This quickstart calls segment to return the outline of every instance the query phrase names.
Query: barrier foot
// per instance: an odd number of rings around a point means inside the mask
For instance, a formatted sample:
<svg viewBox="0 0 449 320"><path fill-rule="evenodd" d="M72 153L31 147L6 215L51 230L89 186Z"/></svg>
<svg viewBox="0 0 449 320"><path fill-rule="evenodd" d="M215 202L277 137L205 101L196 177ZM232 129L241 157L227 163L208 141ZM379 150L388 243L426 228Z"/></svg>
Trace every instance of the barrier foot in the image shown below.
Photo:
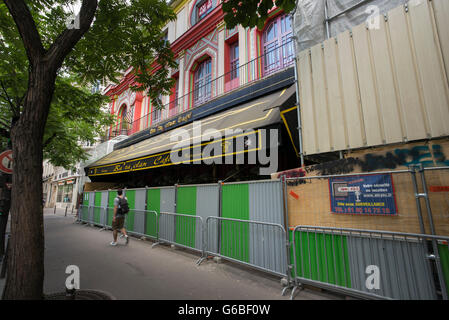
<svg viewBox="0 0 449 320"><path fill-rule="evenodd" d="M303 289L303 287L301 284L299 285L294 286L293 290L292 291L290 296L290 300L294 300L295 296L298 290L299 291Z"/></svg>
<svg viewBox="0 0 449 320"><path fill-rule="evenodd" d="M157 242L153 244L152 243L152 248L153 248L161 243L159 241Z"/></svg>
<svg viewBox="0 0 449 320"><path fill-rule="evenodd" d="M285 293L293 287L289 286L286 286L288 287L285 287L282 291L281 295L284 296L287 294Z"/></svg>
<svg viewBox="0 0 449 320"><path fill-rule="evenodd" d="M207 257L202 257L198 259L196 263L199 267L203 261L207 260Z"/></svg>

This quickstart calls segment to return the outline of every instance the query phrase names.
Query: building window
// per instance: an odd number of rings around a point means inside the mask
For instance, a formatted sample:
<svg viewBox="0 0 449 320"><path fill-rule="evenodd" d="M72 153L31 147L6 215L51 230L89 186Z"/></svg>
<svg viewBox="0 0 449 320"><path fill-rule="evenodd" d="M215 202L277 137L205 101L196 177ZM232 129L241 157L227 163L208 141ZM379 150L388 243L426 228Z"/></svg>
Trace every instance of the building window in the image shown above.
<svg viewBox="0 0 449 320"><path fill-rule="evenodd" d="M193 26L206 17L209 13L213 11L217 4L217 0L196 0L194 5L192 6L192 10L190 16L190 22L191 26Z"/></svg>
<svg viewBox="0 0 449 320"><path fill-rule="evenodd" d="M203 0L205 1L200 1L197 5L197 17L198 17L197 21L199 21L205 17L211 10L213 5L212 0Z"/></svg>
<svg viewBox="0 0 449 320"><path fill-rule="evenodd" d="M163 39L166 45L169 45L168 36L168 29L166 29L163 33Z"/></svg>
<svg viewBox="0 0 449 320"><path fill-rule="evenodd" d="M172 90L172 94L170 98L169 113L169 117L175 116L177 114L178 110L179 102L178 98L179 94L179 78L175 78L175 84L173 89Z"/></svg>
<svg viewBox="0 0 449 320"><path fill-rule="evenodd" d="M63 202L66 203L71 203L72 201L73 188L73 184L69 184L64 186L64 193Z"/></svg>
<svg viewBox="0 0 449 320"><path fill-rule="evenodd" d="M227 51L225 59L225 65L226 63L225 72L226 72L225 79L225 92L235 89L239 86L239 47L238 40L233 42L227 46Z"/></svg>
<svg viewBox="0 0 449 320"><path fill-rule="evenodd" d="M283 15L276 18L268 24L263 33L263 47L264 55L263 59L264 75L270 74L276 71L284 68L292 64L294 60L294 47L292 39L292 32L291 17L288 15Z"/></svg>
<svg viewBox="0 0 449 320"><path fill-rule="evenodd" d="M126 119L127 115L127 106L123 104L119 110L118 115L117 124L113 133L114 136L117 136L122 134L127 135L127 132L128 124Z"/></svg>
<svg viewBox="0 0 449 320"><path fill-rule="evenodd" d="M209 100L211 96L211 90L212 82L211 84L212 68L212 61L210 57L208 59L200 63L196 70L194 74L194 106L199 105Z"/></svg>
<svg viewBox="0 0 449 320"><path fill-rule="evenodd" d="M57 200L56 202L62 202L63 197L63 193L64 185L58 185Z"/></svg>
<svg viewBox="0 0 449 320"><path fill-rule="evenodd" d="M230 45L230 71L231 69L230 79L233 80L239 77L239 47L238 42L236 42Z"/></svg>
<svg viewBox="0 0 449 320"><path fill-rule="evenodd" d="M160 122L162 117L162 109L160 108L156 108L156 105L153 106L152 119L152 123L154 124ZM159 101L162 101L162 97L163 96L159 95Z"/></svg>

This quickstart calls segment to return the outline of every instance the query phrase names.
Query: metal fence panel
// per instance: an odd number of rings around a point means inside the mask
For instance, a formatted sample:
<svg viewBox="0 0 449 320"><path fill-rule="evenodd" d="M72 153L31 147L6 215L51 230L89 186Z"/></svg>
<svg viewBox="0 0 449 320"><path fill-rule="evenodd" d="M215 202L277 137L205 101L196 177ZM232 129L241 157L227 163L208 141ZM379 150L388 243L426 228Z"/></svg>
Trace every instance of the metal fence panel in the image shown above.
<svg viewBox="0 0 449 320"><path fill-rule="evenodd" d="M196 202L196 214L201 217L202 217L203 221L206 221L207 217L212 216L219 217L219 185L200 185L197 187ZM217 236L217 237L212 237L205 239L209 246L215 253L218 249L218 236L218 232L214 232ZM202 245L200 242L201 236L198 234L203 231L197 224L196 233L196 247L200 249Z"/></svg>
<svg viewBox="0 0 449 320"><path fill-rule="evenodd" d="M135 232L140 234L144 234L145 229L146 213L145 214L146 206L146 190L144 189L140 189L135 191L135 202L134 207L135 205L134 216L134 230Z"/></svg>
<svg viewBox="0 0 449 320"><path fill-rule="evenodd" d="M204 247L197 249L195 245L195 233L194 229L197 224L195 221L199 221L200 225L200 229L203 229L203 222L201 217L193 215L186 215L177 213L161 212L159 215L159 234L158 241L164 243L169 243L178 246L191 249L202 252L202 257L204 257ZM182 227L176 228L176 237L173 237L171 232L167 232L167 229L171 229L175 221L179 221L181 217L188 222L182 223ZM202 240L202 234L200 234L200 243L204 243Z"/></svg>
<svg viewBox="0 0 449 320"><path fill-rule="evenodd" d="M250 224L249 229L249 263L257 265L262 265L271 270L281 273L286 272L287 268L285 256L287 250L279 250L285 241L285 235L281 232L270 232L265 225ZM274 180L272 181L266 181L249 183L249 220L279 224L284 225L283 209L282 188L280 181Z"/></svg>
<svg viewBox="0 0 449 320"><path fill-rule="evenodd" d="M164 215L160 215L159 220L160 218L159 225L159 236L169 241L174 242L175 240L175 216ZM161 202L160 205L160 212L175 212L175 190L174 186L169 188L161 188L160 197Z"/></svg>
<svg viewBox="0 0 449 320"><path fill-rule="evenodd" d="M184 245L188 247L196 247L196 233L197 229L196 223L197 223L196 219L192 219L187 217L181 216L176 216L176 228L175 235L177 243ZM176 212L183 215L196 215L196 194L197 190L196 186L181 186L177 188L176 203Z"/></svg>
<svg viewBox="0 0 449 320"><path fill-rule="evenodd" d="M102 191L101 194L101 207L103 208L107 208L108 204L108 192L106 191ZM100 216L100 224L104 226L107 224L107 209L104 209L101 215Z"/></svg>
<svg viewBox="0 0 449 320"><path fill-rule="evenodd" d="M124 194L128 200L128 203L130 211L126 214L125 221L125 228L130 231L135 231L134 228L135 211L132 209L135 209L136 197L136 190L130 189L126 189L128 190L124 190Z"/></svg>
<svg viewBox="0 0 449 320"><path fill-rule="evenodd" d="M293 242L295 250L294 259L294 274L297 284L305 283L362 297L407 300L446 298L436 285L440 283L434 255L429 255L428 251L433 241L447 244L449 237L383 231L331 228L308 226L297 226L294 230ZM341 269L350 281L341 281ZM330 236L333 238L329 246L324 239ZM341 242L341 250L337 249ZM335 241L335 237L340 239Z"/></svg>
<svg viewBox="0 0 449 320"><path fill-rule="evenodd" d="M220 254L240 261L249 262L249 224L239 222L239 224L231 220L220 220L219 226L220 230ZM248 183L231 183L229 184L224 184L222 188L222 217L227 218L241 220L249 220L249 188Z"/></svg>
<svg viewBox="0 0 449 320"><path fill-rule="evenodd" d="M351 266L351 277L352 287L358 290L377 294L394 299L407 300L436 299L435 288L433 281L431 270L426 257L426 250L422 243L399 240L362 238L349 236L348 239L349 255ZM365 284L367 277L366 268L371 265L378 266L380 271L380 288L377 290L373 289L369 290Z"/></svg>
<svg viewBox="0 0 449 320"><path fill-rule="evenodd" d="M285 251L286 245L286 235L284 227L280 224L276 224L263 222L210 216L206 219L205 226L205 235L206 239L214 238L218 238L217 232L223 233L227 236L220 237L220 241L225 242L220 245L221 248L226 248L229 250L216 250L213 245L206 243L205 251L207 255L212 255L221 257L225 259L253 267L266 272L280 276L287 275L286 269L282 270L276 270L273 266L273 262L266 258L254 259L252 261L243 259L247 253L247 249L248 236L251 237L250 228L256 233L255 237L262 239L276 239L278 236L285 241L281 242L277 242L269 244L265 241L260 247L261 252L268 253L268 248L274 251ZM279 262L279 265L287 265L287 261ZM284 254L284 259L287 257Z"/></svg>
<svg viewBox="0 0 449 320"><path fill-rule="evenodd" d="M160 211L160 207L161 201L160 197L161 193L161 190L156 188L152 188L147 190L147 205L146 209L149 210L155 211L157 213L161 212ZM147 215L146 224L146 234L153 237L157 237L158 223L159 222L152 217Z"/></svg>
<svg viewBox="0 0 449 320"><path fill-rule="evenodd" d="M90 223L94 223L94 216L95 198L95 192L89 192L89 199L88 222Z"/></svg>

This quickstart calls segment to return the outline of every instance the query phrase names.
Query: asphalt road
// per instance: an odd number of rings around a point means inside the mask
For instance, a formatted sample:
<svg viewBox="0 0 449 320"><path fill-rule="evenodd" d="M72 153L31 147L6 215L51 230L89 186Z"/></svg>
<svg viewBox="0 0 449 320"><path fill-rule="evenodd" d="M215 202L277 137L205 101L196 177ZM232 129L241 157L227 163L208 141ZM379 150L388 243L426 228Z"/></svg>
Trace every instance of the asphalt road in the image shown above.
<svg viewBox="0 0 449 320"><path fill-rule="evenodd" d="M288 296L281 296L281 287L279 279L251 269L227 262L217 263L212 260L205 261L199 267L194 263L200 256L183 249L175 249L163 244L152 248L152 242L131 237L129 245L125 246L124 239L120 239L118 247L111 247L112 231L102 231L98 228L74 223L74 217L65 217L61 213L54 215L52 210L47 210L44 216L45 228L45 277L44 290L47 294L65 290L65 281L68 276L65 272L67 265L76 265L80 269L80 289L94 289L106 291L118 299L152 299L175 300L215 300L219 299L232 300L288 300ZM315 300L342 299L341 296L305 289L297 294L295 300Z"/></svg>

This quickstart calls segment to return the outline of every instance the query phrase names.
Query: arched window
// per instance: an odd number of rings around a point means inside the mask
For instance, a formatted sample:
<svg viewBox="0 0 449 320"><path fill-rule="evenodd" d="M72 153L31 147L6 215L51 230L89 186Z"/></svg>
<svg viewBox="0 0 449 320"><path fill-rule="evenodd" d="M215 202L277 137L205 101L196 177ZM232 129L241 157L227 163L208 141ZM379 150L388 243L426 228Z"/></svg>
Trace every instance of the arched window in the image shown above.
<svg viewBox="0 0 449 320"><path fill-rule="evenodd" d="M292 39L292 28L291 17L288 15L281 15L272 20L266 27L262 36L264 57L263 61L264 67L264 75L270 74L276 71L284 68L292 64L294 60L294 45Z"/></svg>
<svg viewBox="0 0 449 320"><path fill-rule="evenodd" d="M179 100L178 101L179 91L179 77L174 77L175 83L174 87L172 89L172 93L170 97L169 112L169 117L171 117L175 116L178 112Z"/></svg>
<svg viewBox="0 0 449 320"><path fill-rule="evenodd" d="M197 106L209 100L211 96L211 91L212 85L211 81L212 71L212 58L208 58L200 63L197 68L194 72L194 96L193 98L194 106Z"/></svg>
<svg viewBox="0 0 449 320"><path fill-rule="evenodd" d="M127 107L124 103L119 110L118 115L117 123L116 128L116 135L127 134L127 132L126 132L128 128L126 117L127 115Z"/></svg>
<svg viewBox="0 0 449 320"><path fill-rule="evenodd" d="M153 105L152 118L152 124L154 124L159 123L162 119L162 110L161 108L157 108L156 105ZM158 97L160 102L162 103L162 94L158 94L160 95Z"/></svg>
<svg viewBox="0 0 449 320"><path fill-rule="evenodd" d="M192 26L194 25L204 18L216 7L217 1L218 0L197 0L192 9L190 20Z"/></svg>

